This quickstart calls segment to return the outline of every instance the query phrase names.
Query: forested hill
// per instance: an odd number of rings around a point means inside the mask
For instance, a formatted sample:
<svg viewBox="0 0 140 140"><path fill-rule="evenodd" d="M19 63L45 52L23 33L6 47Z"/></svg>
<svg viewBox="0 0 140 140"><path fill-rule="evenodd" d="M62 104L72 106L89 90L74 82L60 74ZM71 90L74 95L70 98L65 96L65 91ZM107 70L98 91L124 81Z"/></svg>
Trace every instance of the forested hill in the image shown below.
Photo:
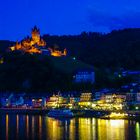
<svg viewBox="0 0 140 140"><path fill-rule="evenodd" d="M73 36L55 36L45 35L43 36L49 46L55 46L56 43L61 48L67 48L69 56L70 55L72 55L78 57L78 58L86 63L94 65L96 67L118 68L122 67L128 69L140 69L140 29L123 29L125 30L112 31L111 33L107 34L96 33L92 32L88 32L88 33L84 32L79 35Z"/></svg>
<svg viewBox="0 0 140 140"><path fill-rule="evenodd" d="M4 63L0 67L0 90L5 91L5 90L12 91L27 91L42 92L51 91L55 89L68 90L78 90L84 87L90 89L93 87L91 85L85 86L73 85L72 80L72 75L71 70L83 67L91 68L94 66L96 80L95 87L96 88L114 87L117 88L129 82L131 79L116 78L113 72L121 68L140 70L140 29L124 29L126 30L114 31L108 34L92 33L94 32L87 33L85 32L80 35L70 36L56 36L44 35L43 37L47 43L47 47L57 47L57 45L61 49L67 48L68 53L68 57L60 58L54 58L49 56L39 55L32 55L26 54L22 55L18 52L7 53L8 47L12 46L16 42L6 41L0 41L0 54L2 61L4 58Z"/></svg>
<svg viewBox="0 0 140 140"><path fill-rule="evenodd" d="M7 51L7 48L13 45L14 45L15 42L6 40L0 40L0 52L1 54Z"/></svg>
<svg viewBox="0 0 140 140"><path fill-rule="evenodd" d="M93 65L98 68L102 67L103 68L118 68L122 67L128 69L140 69L140 28L136 28L138 29L127 29L115 31L110 32L112 33L104 34L91 32L85 33L87 32L84 32L79 35L56 36L45 35L42 37L46 40L47 46L51 47L58 46L63 49L63 48L67 48L69 57L70 56L74 56L85 63ZM0 53L2 54L6 49L7 48L13 44L15 42L5 41L0 41Z"/></svg>

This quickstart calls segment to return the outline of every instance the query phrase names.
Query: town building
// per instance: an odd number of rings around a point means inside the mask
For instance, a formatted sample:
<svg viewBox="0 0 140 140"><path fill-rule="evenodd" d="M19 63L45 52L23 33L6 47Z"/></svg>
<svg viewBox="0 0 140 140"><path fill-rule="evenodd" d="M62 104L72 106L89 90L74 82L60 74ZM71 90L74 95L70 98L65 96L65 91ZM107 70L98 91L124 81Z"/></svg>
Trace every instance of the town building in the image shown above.
<svg viewBox="0 0 140 140"><path fill-rule="evenodd" d="M88 82L93 84L95 81L95 74L93 70L80 70L76 72L75 72L74 76L73 76L75 84L76 83L88 83Z"/></svg>
<svg viewBox="0 0 140 140"><path fill-rule="evenodd" d="M45 107L46 107L46 98L44 97L33 97L32 100L32 107L36 108Z"/></svg>
<svg viewBox="0 0 140 140"><path fill-rule="evenodd" d="M48 108L55 108L60 107L64 107L68 105L67 99L60 95L54 95L52 96L51 96L49 100L48 100L46 105L47 105Z"/></svg>
<svg viewBox="0 0 140 140"><path fill-rule="evenodd" d="M138 92L137 95L137 102L140 102L140 92Z"/></svg>
<svg viewBox="0 0 140 140"><path fill-rule="evenodd" d="M91 105L92 99L92 93L81 93L80 100L78 104L81 106L86 106L86 107Z"/></svg>

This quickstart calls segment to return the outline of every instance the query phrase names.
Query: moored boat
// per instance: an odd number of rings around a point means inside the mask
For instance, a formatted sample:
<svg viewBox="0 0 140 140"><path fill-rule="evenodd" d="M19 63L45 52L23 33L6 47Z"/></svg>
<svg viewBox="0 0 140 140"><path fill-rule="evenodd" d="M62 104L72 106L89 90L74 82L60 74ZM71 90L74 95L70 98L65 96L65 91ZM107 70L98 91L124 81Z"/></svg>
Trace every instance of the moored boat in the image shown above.
<svg viewBox="0 0 140 140"><path fill-rule="evenodd" d="M53 109L55 110L51 110L48 114L49 117L58 117L69 118L74 116L73 112L70 111L72 110L66 109Z"/></svg>

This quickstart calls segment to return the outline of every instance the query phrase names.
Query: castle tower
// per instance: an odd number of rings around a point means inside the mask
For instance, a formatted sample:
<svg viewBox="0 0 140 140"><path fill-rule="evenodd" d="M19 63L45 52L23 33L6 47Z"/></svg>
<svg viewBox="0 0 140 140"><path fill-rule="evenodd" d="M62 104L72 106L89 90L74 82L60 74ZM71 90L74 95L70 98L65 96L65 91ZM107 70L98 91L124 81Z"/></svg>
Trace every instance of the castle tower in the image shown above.
<svg viewBox="0 0 140 140"><path fill-rule="evenodd" d="M18 50L22 48L21 43L17 43L19 42L17 41L15 46L15 50Z"/></svg>
<svg viewBox="0 0 140 140"><path fill-rule="evenodd" d="M34 43L38 43L40 40L40 30L35 26L32 30L32 34L31 32L32 36L32 41L34 41Z"/></svg>
<svg viewBox="0 0 140 140"><path fill-rule="evenodd" d="M63 55L66 56L67 54L67 49L65 47Z"/></svg>

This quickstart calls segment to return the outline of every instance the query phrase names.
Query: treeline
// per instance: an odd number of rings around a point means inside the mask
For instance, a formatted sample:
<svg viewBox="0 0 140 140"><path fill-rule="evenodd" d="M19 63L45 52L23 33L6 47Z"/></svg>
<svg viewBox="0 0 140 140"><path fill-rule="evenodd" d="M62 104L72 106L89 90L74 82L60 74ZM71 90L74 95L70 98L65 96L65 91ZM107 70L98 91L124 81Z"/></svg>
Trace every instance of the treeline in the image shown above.
<svg viewBox="0 0 140 140"><path fill-rule="evenodd" d="M71 36L56 36L44 35L43 37L46 41L49 47L50 46L55 46L55 43L56 44L62 48L67 48L69 56L70 55L76 56L79 59L86 63L93 65L96 67L101 68L108 68L117 69L122 68L136 70L140 69L140 29L123 29L125 30L113 31L109 34L105 34L90 32L84 32L79 35Z"/></svg>
<svg viewBox="0 0 140 140"><path fill-rule="evenodd" d="M102 68L111 68L116 69L123 68L127 69L138 70L140 69L140 64L139 66L140 60L140 28L135 28L137 29L128 29L112 31L111 33L106 34L91 32L84 32L79 35L71 35L59 36L45 35L42 37L46 40L48 48L49 47L55 47L59 46L61 50L62 49L67 48L69 57L70 56L74 56L80 60L88 64L94 65L95 67ZM0 41L0 52L1 54L7 50L7 48L14 44L14 42L10 41Z"/></svg>
<svg viewBox="0 0 140 140"><path fill-rule="evenodd" d="M6 41L0 41L0 54L4 59L4 63L0 65L0 91L14 91L37 92L44 92L49 91L51 92L59 90L65 91L74 90L89 90L97 88L104 88L106 87L113 88L111 87L118 88L122 85L131 82L131 78L127 77L128 78L121 78L113 76L113 72L118 70L121 68L133 70L140 70L140 29L124 29L126 30L114 31L108 34L105 34L89 32L88 33L84 32L82 34L73 36L56 36L44 35L43 38L47 41L47 46L52 47L60 46L60 50L61 49L67 48L68 52L68 56L76 57L76 60L80 60L95 67L96 81L95 85L87 84L73 84L72 80L72 75L61 71L55 68L51 59L47 56L34 55L24 54L24 55L18 52L13 52L11 53L7 52L7 48L14 44L14 42ZM68 69L72 67L71 64Z"/></svg>

